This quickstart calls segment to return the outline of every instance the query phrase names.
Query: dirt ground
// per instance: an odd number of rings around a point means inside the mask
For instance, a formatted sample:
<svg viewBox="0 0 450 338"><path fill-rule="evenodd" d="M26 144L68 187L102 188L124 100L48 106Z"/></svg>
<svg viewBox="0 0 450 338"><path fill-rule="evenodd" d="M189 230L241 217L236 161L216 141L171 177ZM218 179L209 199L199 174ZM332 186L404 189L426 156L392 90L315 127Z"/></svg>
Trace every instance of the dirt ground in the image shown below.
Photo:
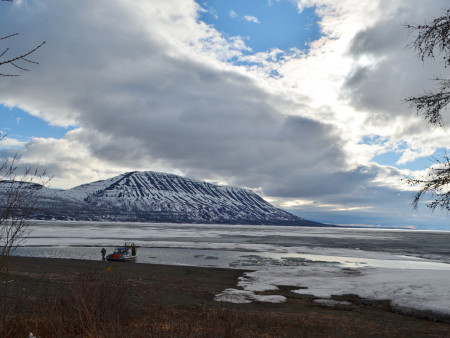
<svg viewBox="0 0 450 338"><path fill-rule="evenodd" d="M52 297L78 283L81 276L110 273L122 276L130 284L130 294L134 318L147 315L154 309L170 309L172 315L204 316L208 309L215 309L233 312L237 325L253 325L258 329L253 336L322 337L450 337L450 324L413 317L392 312L388 302L377 302L361 299L353 295L339 297L339 300L350 300L353 305L342 305L332 308L316 304L313 297L291 293L289 287L280 286L278 291L263 294L280 294L286 297L288 301L279 304L256 302L245 304L236 304L214 301L214 296L228 288L236 288L238 278L244 274L243 270L160 265L129 263L124 263L63 259L12 257L8 288L8 303L11 307L19 300L23 306L32 308L36 302ZM213 321L219 319L211 317Z"/></svg>

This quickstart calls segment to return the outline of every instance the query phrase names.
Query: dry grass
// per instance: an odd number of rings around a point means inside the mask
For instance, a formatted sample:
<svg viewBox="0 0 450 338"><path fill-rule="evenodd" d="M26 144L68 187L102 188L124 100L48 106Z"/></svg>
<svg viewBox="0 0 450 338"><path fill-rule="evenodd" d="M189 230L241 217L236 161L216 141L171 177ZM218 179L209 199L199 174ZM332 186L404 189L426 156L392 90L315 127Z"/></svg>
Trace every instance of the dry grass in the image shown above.
<svg viewBox="0 0 450 338"><path fill-rule="evenodd" d="M52 291L38 299L22 298L14 295L15 306L9 306L6 329L0 332L0 337L27 337L32 333L34 337L171 337L175 338L204 337L375 337L413 337L432 336L441 337L443 334L431 334L428 330L422 331L398 329L394 326L387 331L382 320L369 320L364 316L358 316L351 312L340 312L324 311L317 307L304 308L304 312L290 313L251 310L247 307L240 308L233 306L229 308L221 307L220 303L201 305L195 297L184 306L179 303L165 303L165 283L154 284L152 288L143 289L133 278L118 271L103 271L97 272L80 273L76 278L69 278Z"/></svg>
<svg viewBox="0 0 450 338"><path fill-rule="evenodd" d="M117 272L104 272L102 273L87 273L80 276L62 294L34 302L31 308L24 307L22 301L18 300L16 306L10 309L6 331L0 333L0 337L28 337L30 333L37 337L184 337L283 337L286 327L274 317L261 313L245 312L234 309L213 308L196 305L181 308L176 306L158 305L156 294L146 295L137 309L132 302L131 283ZM300 330L296 336L302 336Z"/></svg>
<svg viewBox="0 0 450 338"><path fill-rule="evenodd" d="M22 301L18 301L16 306L10 312L6 332L0 332L1 337L27 337L31 331L35 336L44 337L73 337L77 336L88 337L99 337L110 332L115 336L120 336L121 326L130 318L129 289L129 283L117 273L86 273L75 279L71 286L61 294L46 299L35 301L31 309L25 309L22 305Z"/></svg>

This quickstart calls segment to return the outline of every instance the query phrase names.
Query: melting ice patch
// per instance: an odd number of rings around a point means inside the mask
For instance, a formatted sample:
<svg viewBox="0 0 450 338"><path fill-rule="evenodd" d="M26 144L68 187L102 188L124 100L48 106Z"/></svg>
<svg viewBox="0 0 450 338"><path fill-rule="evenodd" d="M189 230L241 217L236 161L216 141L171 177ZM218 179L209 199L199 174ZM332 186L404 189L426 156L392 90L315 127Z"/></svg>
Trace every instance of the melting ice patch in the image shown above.
<svg viewBox="0 0 450 338"><path fill-rule="evenodd" d="M254 271L243 276L236 288L225 290L215 298L219 301L246 302L262 301L283 302L286 298L278 294L278 285L290 285L294 293L314 295L318 303L327 306L338 305L332 295L355 294L363 298L378 300L389 300L394 309L414 313L427 311L434 315L426 315L431 318L437 318L441 315L450 317L450 232L371 229L311 228L306 227L170 224L71 222L38 222L29 227L30 234L16 254L47 257L99 259L100 254L98 248L104 246L109 250L125 241L134 241L138 246L138 263L150 263L243 268ZM268 290L271 295L259 293Z"/></svg>
<svg viewBox="0 0 450 338"><path fill-rule="evenodd" d="M405 313L420 314L434 319L439 318L448 318L450 314L450 270L397 269L381 268L365 268L353 269L328 266L306 266L272 267L246 273L238 282L239 289L228 289L215 297L217 301L247 302L252 300L265 301L258 298L257 292L277 290L277 285L292 286L292 292L299 294L311 295L321 299L320 302L329 304L333 295L337 296L341 295L354 294L362 298L377 300L389 300L392 308L397 311ZM283 301L280 296L279 301Z"/></svg>
<svg viewBox="0 0 450 338"><path fill-rule="evenodd" d="M251 291L231 289L226 289L225 291L215 296L214 301L224 301L234 303L250 303L253 301L267 302L274 303L282 303L286 301L286 299L284 296L276 295L257 295Z"/></svg>

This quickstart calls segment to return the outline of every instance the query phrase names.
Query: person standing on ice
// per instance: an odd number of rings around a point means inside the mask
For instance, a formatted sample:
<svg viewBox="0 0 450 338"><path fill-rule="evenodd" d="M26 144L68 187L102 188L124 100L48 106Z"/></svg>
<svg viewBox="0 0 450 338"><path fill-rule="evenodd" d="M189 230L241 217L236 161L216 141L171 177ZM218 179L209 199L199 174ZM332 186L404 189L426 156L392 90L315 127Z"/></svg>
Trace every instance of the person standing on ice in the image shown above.
<svg viewBox="0 0 450 338"><path fill-rule="evenodd" d="M106 249L104 248L103 247L101 251L102 257L102 261L106 261L105 260Z"/></svg>

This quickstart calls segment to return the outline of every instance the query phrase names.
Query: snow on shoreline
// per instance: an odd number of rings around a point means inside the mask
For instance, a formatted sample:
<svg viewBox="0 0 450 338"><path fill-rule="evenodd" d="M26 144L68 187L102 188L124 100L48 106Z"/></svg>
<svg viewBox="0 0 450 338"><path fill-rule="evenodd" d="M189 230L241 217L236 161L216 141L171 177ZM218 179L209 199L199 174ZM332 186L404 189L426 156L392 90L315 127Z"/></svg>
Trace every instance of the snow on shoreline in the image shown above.
<svg viewBox="0 0 450 338"><path fill-rule="evenodd" d="M83 252L85 259L98 259L97 247L118 245L126 241L134 241L139 247L141 263L180 264L254 270L245 274L234 289L226 290L216 296L216 301L247 302L258 301L283 303L287 299L277 292L277 285L290 286L293 293L313 295L318 303L328 306L347 306L334 300L331 295L355 294L364 299L389 300L392 308L396 311L450 321L450 232L372 229L315 228L278 226L212 225L133 223L61 222L38 222L29 227L31 232L21 248L24 253L54 257L78 257ZM270 295L258 293L271 290Z"/></svg>
<svg viewBox="0 0 450 338"><path fill-rule="evenodd" d="M450 316L450 271L442 270L400 269L378 268L359 268L353 269L328 266L295 266L291 267L272 267L246 273L239 281L237 286L241 289L228 289L217 295L214 300L238 303L246 303L254 301L285 302L285 297L273 295L269 296L258 296L258 292L273 290L278 290L277 285L292 286L292 292L300 294L311 295L323 300L331 300L331 296L354 294L364 299L379 300L389 300L393 311L426 317L430 319L449 320Z"/></svg>

